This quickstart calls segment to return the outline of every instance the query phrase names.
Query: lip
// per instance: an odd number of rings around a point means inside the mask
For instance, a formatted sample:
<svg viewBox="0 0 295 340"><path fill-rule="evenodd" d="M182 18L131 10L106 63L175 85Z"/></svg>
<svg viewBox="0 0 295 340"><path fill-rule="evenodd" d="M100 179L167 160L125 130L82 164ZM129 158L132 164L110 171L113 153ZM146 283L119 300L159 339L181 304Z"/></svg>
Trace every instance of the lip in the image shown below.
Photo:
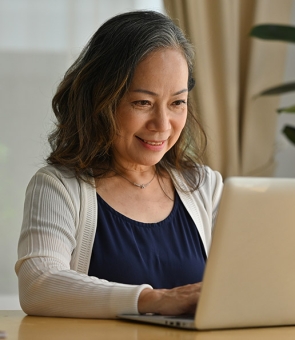
<svg viewBox="0 0 295 340"><path fill-rule="evenodd" d="M154 151L160 151L165 147L167 140L151 140L143 139L137 136L136 137L143 146L148 149Z"/></svg>

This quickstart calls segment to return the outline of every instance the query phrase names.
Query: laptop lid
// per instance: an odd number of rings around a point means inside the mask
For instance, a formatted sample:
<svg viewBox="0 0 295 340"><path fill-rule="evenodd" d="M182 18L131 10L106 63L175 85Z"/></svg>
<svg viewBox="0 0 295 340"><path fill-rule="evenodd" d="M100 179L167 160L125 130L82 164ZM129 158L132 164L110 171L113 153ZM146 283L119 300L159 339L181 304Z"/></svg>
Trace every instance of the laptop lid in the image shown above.
<svg viewBox="0 0 295 340"><path fill-rule="evenodd" d="M201 295L195 318L195 326L199 329L235 328L246 327L286 325L295 325L295 179L239 177L234 177L226 179L215 226L210 250L205 270Z"/></svg>

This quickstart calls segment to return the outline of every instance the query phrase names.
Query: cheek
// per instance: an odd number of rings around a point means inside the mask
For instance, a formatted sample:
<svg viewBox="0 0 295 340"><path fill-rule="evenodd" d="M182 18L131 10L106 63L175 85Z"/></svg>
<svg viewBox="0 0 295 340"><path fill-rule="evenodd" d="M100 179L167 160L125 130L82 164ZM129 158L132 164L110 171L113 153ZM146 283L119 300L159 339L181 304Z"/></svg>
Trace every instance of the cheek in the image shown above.
<svg viewBox="0 0 295 340"><path fill-rule="evenodd" d="M124 115L120 116L118 120L118 125L120 133L120 135L129 136L133 134L142 127L145 123L145 121L141 119L135 114L133 112L127 111Z"/></svg>
<svg viewBox="0 0 295 340"><path fill-rule="evenodd" d="M132 130L132 124L130 118L126 115L122 118L118 119L118 129L119 137L124 138L124 139L128 137L131 134Z"/></svg>
<svg viewBox="0 0 295 340"><path fill-rule="evenodd" d="M177 129L180 134L181 132L185 126L186 124L187 118L187 114L186 114L181 118L183 119L181 119L176 122L177 126Z"/></svg>
<svg viewBox="0 0 295 340"><path fill-rule="evenodd" d="M174 132L175 132L173 140L172 140L174 145L175 144L179 138L186 124L186 118L187 116L183 117L183 118L176 121L174 127Z"/></svg>
<svg viewBox="0 0 295 340"><path fill-rule="evenodd" d="M185 126L187 121L187 114L186 114L182 122L182 130Z"/></svg>

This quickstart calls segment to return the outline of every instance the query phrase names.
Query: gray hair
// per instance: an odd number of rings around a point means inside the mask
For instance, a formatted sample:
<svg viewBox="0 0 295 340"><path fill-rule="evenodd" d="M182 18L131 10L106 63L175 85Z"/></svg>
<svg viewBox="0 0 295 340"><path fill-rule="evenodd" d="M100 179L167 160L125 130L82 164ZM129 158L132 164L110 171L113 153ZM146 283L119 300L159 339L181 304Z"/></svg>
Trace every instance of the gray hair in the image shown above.
<svg viewBox="0 0 295 340"><path fill-rule="evenodd" d="M94 172L96 177L102 177L107 173L112 163L112 146L117 134L118 128L116 120L116 107L119 101L129 88L137 65L151 52L163 48L176 48L182 52L187 62L189 74L188 81L188 89L191 90L194 85L193 75L193 64L194 52L192 47L180 28L176 26L170 18L158 12L150 11L135 11L121 14L114 17L105 22L96 32L90 40L74 64L69 68L52 101L52 106L58 122L54 131L50 134L49 139L52 151L47 160L49 164L58 164L63 165L73 170L77 177L81 178L89 176ZM164 156L157 166L159 168L175 168L182 172L189 173L193 176L185 176L189 182L195 182L195 164L200 161L205 148L198 141L202 135L206 143L206 136L189 104L188 121L178 141ZM196 187L196 183L189 183L189 187Z"/></svg>
<svg viewBox="0 0 295 340"><path fill-rule="evenodd" d="M123 93L128 87L132 79L136 66L151 52L161 48L177 48L182 52L187 62L189 71L188 88L190 91L194 85L193 74L192 76L194 52L192 46L185 37L180 28L176 26L170 18L158 12L150 11L135 11L121 14L114 17L105 22L97 31L86 46L72 69L76 67L79 68L83 65L89 65L92 76L96 75L97 79L104 87L104 92L108 94L112 93L114 89L121 89L124 82Z"/></svg>

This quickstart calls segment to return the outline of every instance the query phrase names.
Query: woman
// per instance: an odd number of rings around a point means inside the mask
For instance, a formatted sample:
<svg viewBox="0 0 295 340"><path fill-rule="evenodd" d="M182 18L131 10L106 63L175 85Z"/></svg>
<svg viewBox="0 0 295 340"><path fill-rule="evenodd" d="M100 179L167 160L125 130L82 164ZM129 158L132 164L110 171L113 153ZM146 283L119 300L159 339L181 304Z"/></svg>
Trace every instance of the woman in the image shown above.
<svg viewBox="0 0 295 340"><path fill-rule="evenodd" d="M121 313L147 313L174 314L193 313L199 297L203 272L222 186L221 175L200 164L206 138L188 101L188 93L194 85L192 74L193 50L180 29L166 16L152 11L139 11L122 14L111 19L99 28L77 60L67 72L53 99L53 107L57 120L56 130L48 137L53 150L47 160L49 165L39 170L29 184L26 195L23 223L19 243L19 259L16 265L21 306L27 314L37 315L75 317L112 318Z"/></svg>

